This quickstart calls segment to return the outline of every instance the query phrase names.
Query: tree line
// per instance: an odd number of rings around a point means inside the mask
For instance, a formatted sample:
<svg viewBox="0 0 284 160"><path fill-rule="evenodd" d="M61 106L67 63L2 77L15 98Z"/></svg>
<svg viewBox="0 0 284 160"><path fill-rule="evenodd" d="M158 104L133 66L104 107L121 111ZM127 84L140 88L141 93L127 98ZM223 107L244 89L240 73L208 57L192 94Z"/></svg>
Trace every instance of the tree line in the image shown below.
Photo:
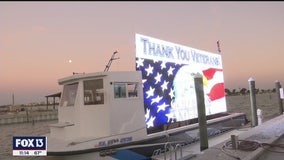
<svg viewBox="0 0 284 160"><path fill-rule="evenodd" d="M245 88L233 89L231 90L227 88L225 88L225 92L226 96L233 96L242 95L246 95L250 94L250 90ZM255 90L255 94L273 93L277 92L276 91L276 88L270 89L262 89L256 88Z"/></svg>

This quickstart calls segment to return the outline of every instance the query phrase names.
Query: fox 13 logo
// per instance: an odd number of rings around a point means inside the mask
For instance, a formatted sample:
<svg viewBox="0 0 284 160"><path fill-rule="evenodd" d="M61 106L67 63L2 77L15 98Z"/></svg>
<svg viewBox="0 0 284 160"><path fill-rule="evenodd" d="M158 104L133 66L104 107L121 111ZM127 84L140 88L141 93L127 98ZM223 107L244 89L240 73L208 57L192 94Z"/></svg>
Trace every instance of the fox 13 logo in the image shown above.
<svg viewBox="0 0 284 160"><path fill-rule="evenodd" d="M47 154L47 140L45 136L36 136L32 137L30 136L26 137L20 136L17 136L13 137L13 156L46 156Z"/></svg>

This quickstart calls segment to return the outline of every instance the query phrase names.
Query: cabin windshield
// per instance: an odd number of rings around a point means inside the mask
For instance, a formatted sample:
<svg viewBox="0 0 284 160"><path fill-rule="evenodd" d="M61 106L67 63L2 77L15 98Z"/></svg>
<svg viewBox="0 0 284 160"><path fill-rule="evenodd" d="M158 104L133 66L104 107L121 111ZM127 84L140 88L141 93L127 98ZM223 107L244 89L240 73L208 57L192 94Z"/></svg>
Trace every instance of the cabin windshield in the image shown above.
<svg viewBox="0 0 284 160"><path fill-rule="evenodd" d="M96 79L92 80L88 80L84 81L84 104L87 105L91 105L104 104L104 98L103 83L103 79Z"/></svg>
<svg viewBox="0 0 284 160"><path fill-rule="evenodd" d="M60 106L66 107L67 106L74 106L75 101L77 93L78 83L72 83L74 84L70 84L64 85L62 98L61 99Z"/></svg>

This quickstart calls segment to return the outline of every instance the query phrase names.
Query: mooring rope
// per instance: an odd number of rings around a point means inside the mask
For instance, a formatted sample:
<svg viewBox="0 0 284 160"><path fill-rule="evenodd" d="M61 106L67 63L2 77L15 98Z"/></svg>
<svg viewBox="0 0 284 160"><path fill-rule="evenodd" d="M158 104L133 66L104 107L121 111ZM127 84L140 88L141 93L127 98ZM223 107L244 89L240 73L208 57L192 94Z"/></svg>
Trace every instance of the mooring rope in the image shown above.
<svg viewBox="0 0 284 160"><path fill-rule="evenodd" d="M250 151L254 151L259 148L261 147L266 150L272 152L280 153L284 153L284 144L275 144L263 143L255 141L243 140L238 140L238 147L234 150ZM240 160L241 158L226 151L226 149L230 149L233 150L232 141L229 141L225 142L221 149L223 153L224 153L229 156L234 158ZM280 151L278 150L281 149ZM272 149L273 148L275 149Z"/></svg>

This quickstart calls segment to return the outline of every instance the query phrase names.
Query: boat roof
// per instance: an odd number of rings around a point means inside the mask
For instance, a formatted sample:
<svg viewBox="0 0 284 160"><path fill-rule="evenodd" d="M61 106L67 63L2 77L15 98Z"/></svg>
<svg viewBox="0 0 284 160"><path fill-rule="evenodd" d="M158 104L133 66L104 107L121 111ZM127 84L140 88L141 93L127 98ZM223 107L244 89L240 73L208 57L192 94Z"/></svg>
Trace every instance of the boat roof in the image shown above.
<svg viewBox="0 0 284 160"><path fill-rule="evenodd" d="M113 71L109 72L101 72L85 73L73 73L73 75L59 79L58 78L58 82L61 86L63 84L75 82L81 80L81 79L94 78L104 77L108 75L113 74L125 73L138 72L136 71Z"/></svg>

